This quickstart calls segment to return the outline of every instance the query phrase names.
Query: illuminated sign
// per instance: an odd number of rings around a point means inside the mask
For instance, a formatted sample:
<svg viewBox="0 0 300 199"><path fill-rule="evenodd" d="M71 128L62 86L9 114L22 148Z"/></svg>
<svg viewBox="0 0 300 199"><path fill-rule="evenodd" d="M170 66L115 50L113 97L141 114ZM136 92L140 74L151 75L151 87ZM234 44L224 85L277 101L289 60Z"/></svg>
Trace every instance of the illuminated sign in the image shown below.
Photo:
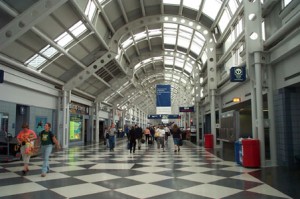
<svg viewBox="0 0 300 199"><path fill-rule="evenodd" d="M179 107L179 112L194 112L194 106L190 107Z"/></svg>

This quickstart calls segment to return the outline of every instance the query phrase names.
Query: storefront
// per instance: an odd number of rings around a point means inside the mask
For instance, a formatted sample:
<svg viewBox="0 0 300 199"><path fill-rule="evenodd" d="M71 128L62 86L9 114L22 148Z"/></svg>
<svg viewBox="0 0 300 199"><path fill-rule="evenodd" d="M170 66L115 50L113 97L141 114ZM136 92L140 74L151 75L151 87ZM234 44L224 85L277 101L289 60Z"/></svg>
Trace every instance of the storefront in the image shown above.
<svg viewBox="0 0 300 199"><path fill-rule="evenodd" d="M73 102L70 105L69 109L70 111L70 120L69 125L70 123L69 130L69 143L72 145L76 143L82 143L87 139L88 135L89 117L89 107L85 105L80 104Z"/></svg>

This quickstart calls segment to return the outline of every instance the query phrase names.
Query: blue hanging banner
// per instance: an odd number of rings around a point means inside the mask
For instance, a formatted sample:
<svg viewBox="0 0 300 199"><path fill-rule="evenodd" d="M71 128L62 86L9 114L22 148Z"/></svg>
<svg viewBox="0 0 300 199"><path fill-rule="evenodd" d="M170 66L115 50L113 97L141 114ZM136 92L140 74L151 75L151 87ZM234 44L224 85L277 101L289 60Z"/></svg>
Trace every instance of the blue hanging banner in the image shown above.
<svg viewBox="0 0 300 199"><path fill-rule="evenodd" d="M159 107L171 107L171 86L169 85L156 85L156 106Z"/></svg>
<svg viewBox="0 0 300 199"><path fill-rule="evenodd" d="M246 67L244 66L240 66L238 67L231 67L230 70L230 81L233 82L242 82L246 80Z"/></svg>

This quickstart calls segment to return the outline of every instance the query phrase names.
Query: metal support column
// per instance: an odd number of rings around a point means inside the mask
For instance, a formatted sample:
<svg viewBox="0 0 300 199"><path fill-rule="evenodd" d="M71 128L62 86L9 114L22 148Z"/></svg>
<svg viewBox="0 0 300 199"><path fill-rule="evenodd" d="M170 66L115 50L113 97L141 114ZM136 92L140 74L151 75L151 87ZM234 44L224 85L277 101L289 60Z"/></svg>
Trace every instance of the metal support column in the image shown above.
<svg viewBox="0 0 300 199"><path fill-rule="evenodd" d="M199 145L200 143L199 144L200 138L199 134L200 136L199 128L199 113L200 115L199 108L199 102L196 102L195 106L196 104L196 144Z"/></svg>
<svg viewBox="0 0 300 199"><path fill-rule="evenodd" d="M210 92L211 92L210 95L211 101L210 99L210 103L211 119L211 132L213 136L214 148L216 148L216 122L215 105L215 89L211 89Z"/></svg>
<svg viewBox="0 0 300 199"><path fill-rule="evenodd" d="M263 103L262 84L262 79L261 58L261 52L254 52L255 71L256 87L256 103L257 117L258 137L260 141L260 148L261 164L264 165L265 165L265 143L264 124L263 107Z"/></svg>
<svg viewBox="0 0 300 199"><path fill-rule="evenodd" d="M273 71L271 67L272 66L268 66L268 108L269 126L270 144L270 150L271 166L277 166L277 158L276 139L276 130L275 126L274 109L274 103L273 84Z"/></svg>
<svg viewBox="0 0 300 199"><path fill-rule="evenodd" d="M96 102L95 107L96 116L95 121L96 121L95 132L95 139L96 143L99 143L99 135L100 137L99 132L99 104L100 103Z"/></svg>

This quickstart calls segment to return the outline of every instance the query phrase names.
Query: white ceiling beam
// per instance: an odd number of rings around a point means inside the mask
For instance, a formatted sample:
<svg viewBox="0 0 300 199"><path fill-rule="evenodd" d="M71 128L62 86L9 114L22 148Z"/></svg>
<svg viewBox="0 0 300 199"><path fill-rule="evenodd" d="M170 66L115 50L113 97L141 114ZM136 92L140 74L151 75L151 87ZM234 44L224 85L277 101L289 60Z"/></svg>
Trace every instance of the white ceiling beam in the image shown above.
<svg viewBox="0 0 300 199"><path fill-rule="evenodd" d="M118 4L120 8L124 19L127 24L129 20L128 19L124 6L122 2L122 0L117 0L118 2Z"/></svg>
<svg viewBox="0 0 300 199"><path fill-rule="evenodd" d="M92 31L93 31L96 36L100 41L103 46L106 50L109 50L109 48L107 44L103 38L100 34L96 29L96 28L93 24L85 14L81 7L75 0L72 0L70 1L76 9L80 15L84 20L87 24L91 30Z"/></svg>
<svg viewBox="0 0 300 199"><path fill-rule="evenodd" d="M64 89L65 90L71 90L80 85L87 79L91 76L95 74L94 73L104 66L113 59L115 58L116 54L112 52L108 51L100 58L95 61L78 74L75 76L65 84ZM106 86L110 88L112 86L103 80L103 82Z"/></svg>
<svg viewBox="0 0 300 199"><path fill-rule="evenodd" d="M39 0L29 8L25 11L19 15L4 27L0 30L0 51L6 47L30 29L35 25L43 20L43 19L63 5L63 4L67 2L67 0Z"/></svg>

